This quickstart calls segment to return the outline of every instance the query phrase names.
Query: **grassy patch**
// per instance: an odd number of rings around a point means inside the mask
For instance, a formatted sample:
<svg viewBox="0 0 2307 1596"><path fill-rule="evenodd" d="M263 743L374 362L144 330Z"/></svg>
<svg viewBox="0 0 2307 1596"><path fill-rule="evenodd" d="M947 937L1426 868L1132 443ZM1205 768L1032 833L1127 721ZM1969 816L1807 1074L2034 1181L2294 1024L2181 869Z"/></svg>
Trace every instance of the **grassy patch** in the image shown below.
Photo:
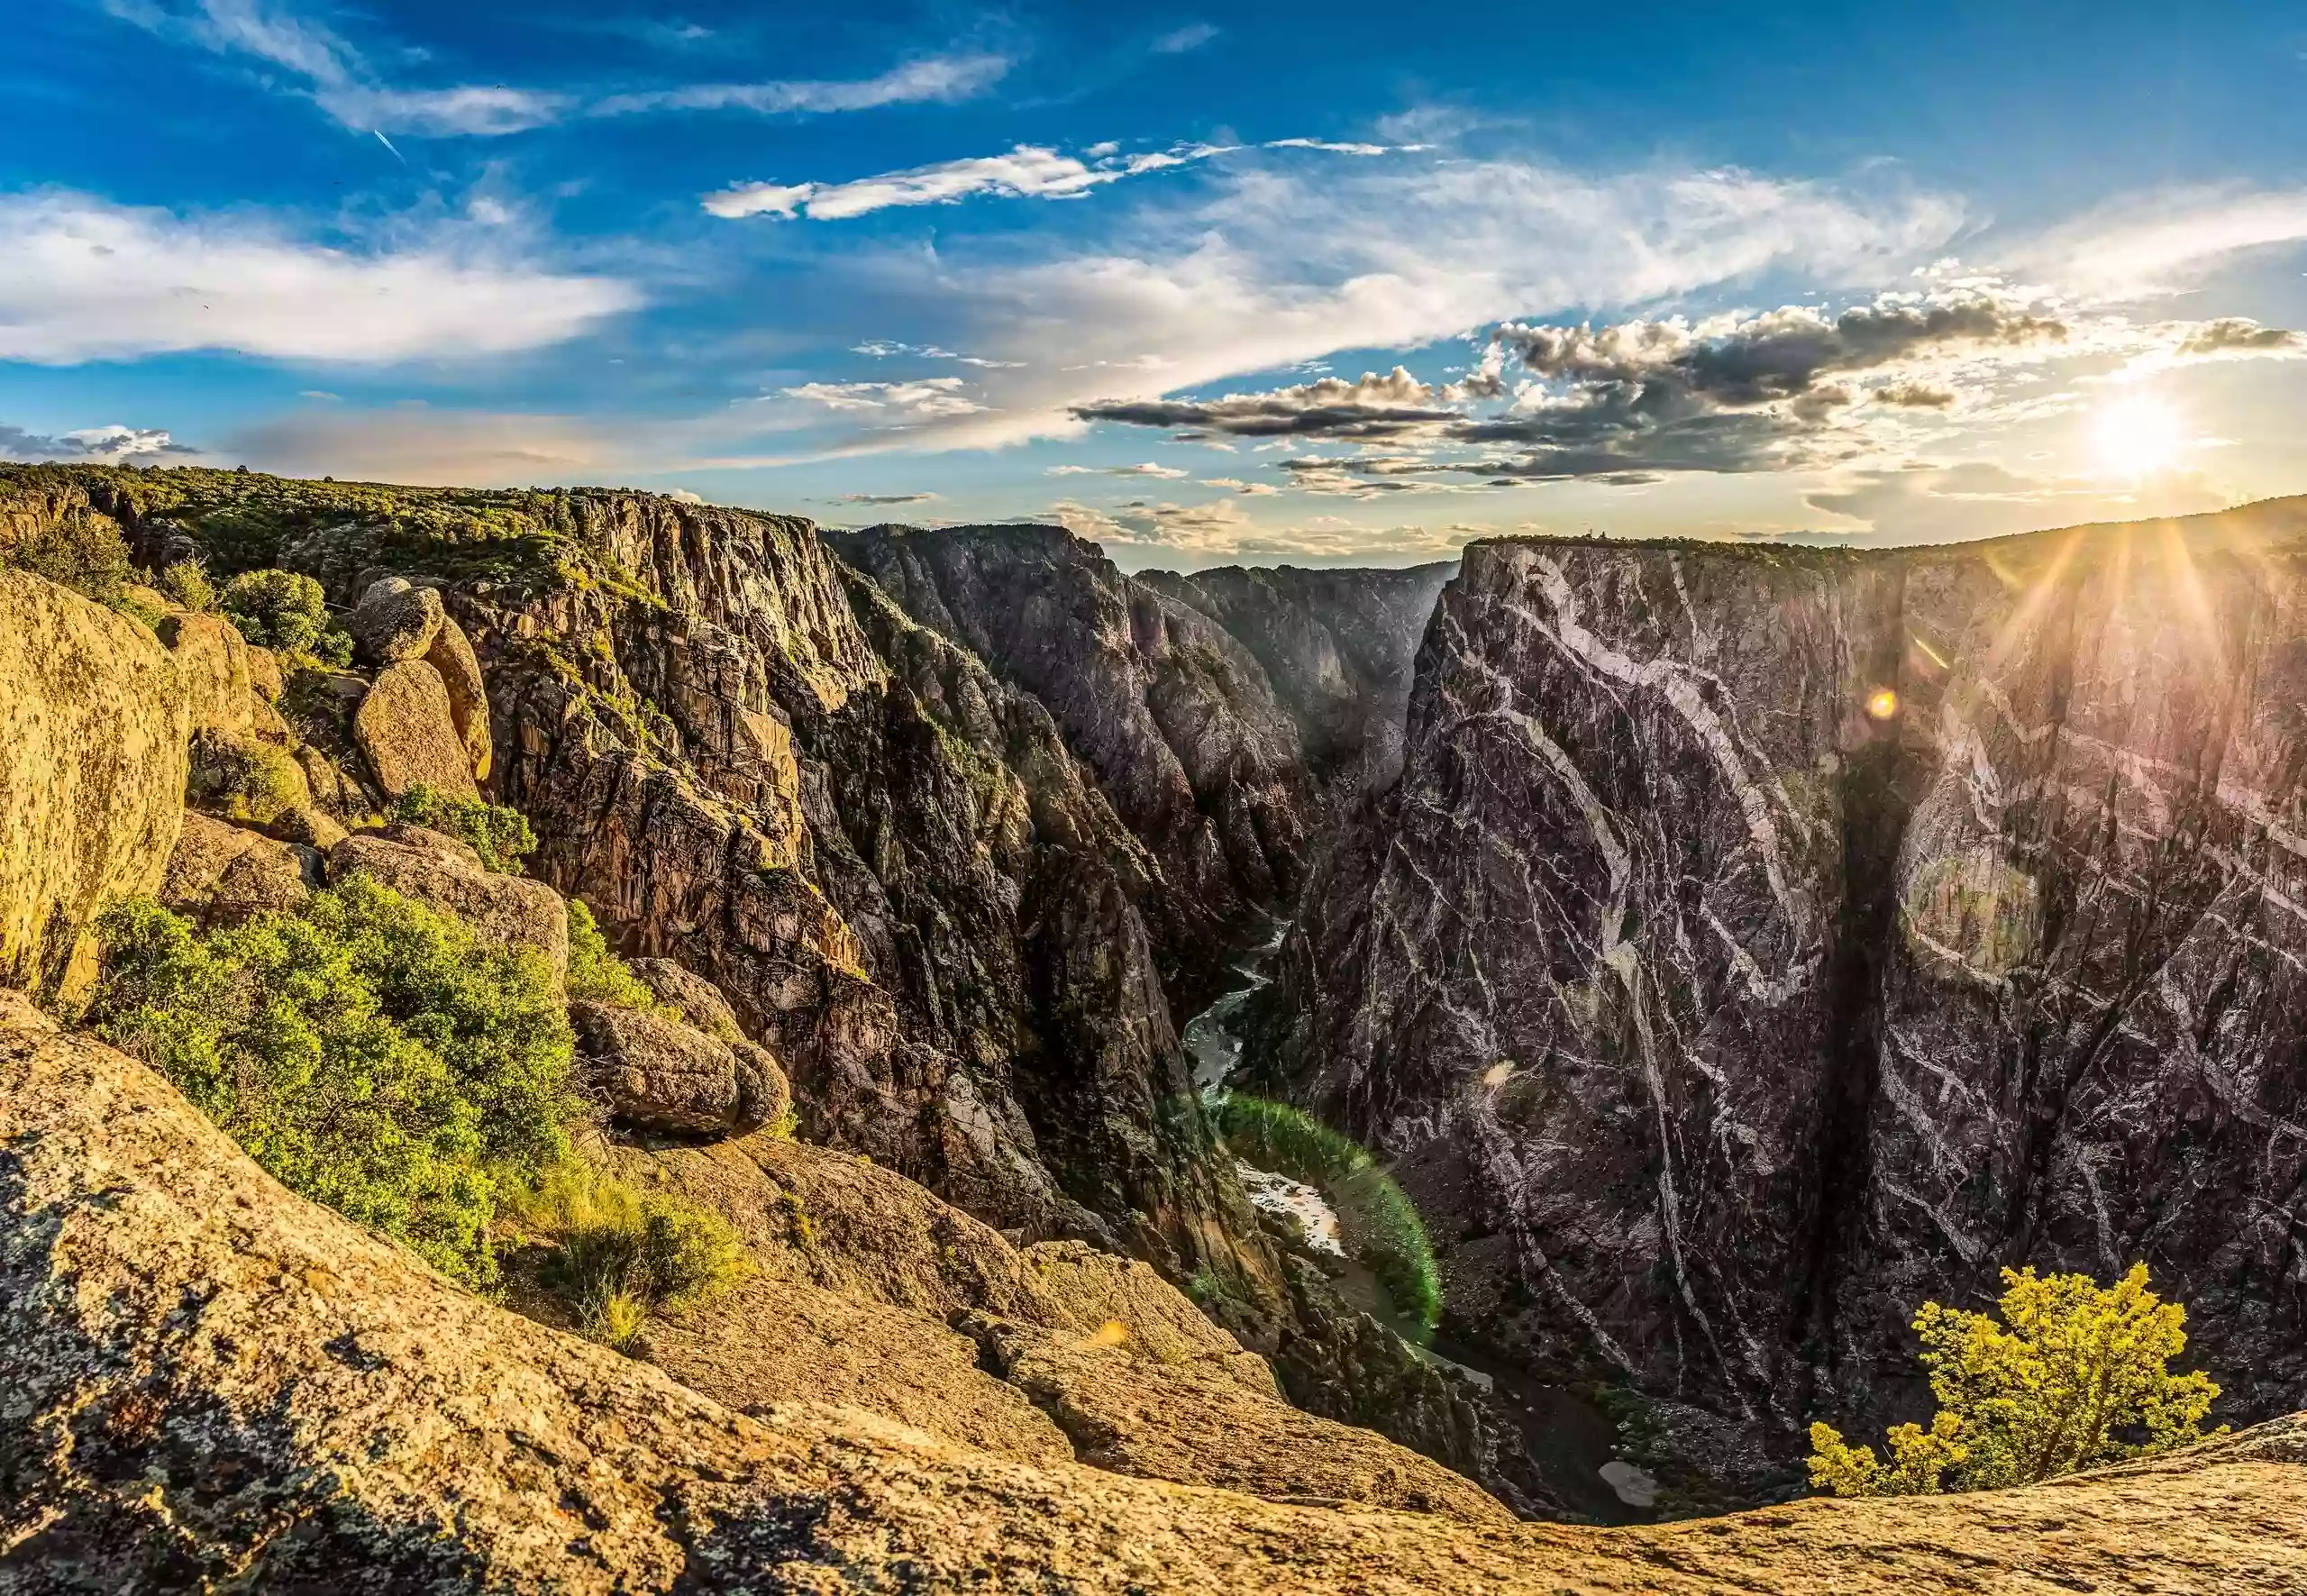
<svg viewBox="0 0 2307 1596"><path fill-rule="evenodd" d="M544 1282L571 1306L585 1334L621 1351L634 1350L649 1316L701 1301L746 1278L753 1267L731 1227L718 1217L662 1194L644 1194L578 1158L552 1167L514 1202L515 1216L546 1236L550 1250L543 1272Z"/></svg>

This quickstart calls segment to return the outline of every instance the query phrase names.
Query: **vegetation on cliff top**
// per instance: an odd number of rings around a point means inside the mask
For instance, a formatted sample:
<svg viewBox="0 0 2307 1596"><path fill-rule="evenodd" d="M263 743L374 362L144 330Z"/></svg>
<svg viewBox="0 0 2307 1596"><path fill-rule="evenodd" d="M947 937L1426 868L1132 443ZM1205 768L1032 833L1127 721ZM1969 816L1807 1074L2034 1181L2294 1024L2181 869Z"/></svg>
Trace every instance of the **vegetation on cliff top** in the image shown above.
<svg viewBox="0 0 2307 1596"><path fill-rule="evenodd" d="M2171 1373L2166 1364L2185 1349L2184 1309L2149 1291L2142 1263L2105 1290L2084 1273L2038 1276L2033 1269L2004 1270L2001 1318L1926 1302L1914 1322L1939 1409L1929 1428L1904 1423L1887 1433L1887 1464L1868 1446L1850 1447L1831 1425L1812 1425L1810 1472L1813 1487L1837 1495L1924 1494L2029 1484L2106 1464L2154 1455L2206 1438L2202 1425L2220 1389L2202 1373Z"/></svg>

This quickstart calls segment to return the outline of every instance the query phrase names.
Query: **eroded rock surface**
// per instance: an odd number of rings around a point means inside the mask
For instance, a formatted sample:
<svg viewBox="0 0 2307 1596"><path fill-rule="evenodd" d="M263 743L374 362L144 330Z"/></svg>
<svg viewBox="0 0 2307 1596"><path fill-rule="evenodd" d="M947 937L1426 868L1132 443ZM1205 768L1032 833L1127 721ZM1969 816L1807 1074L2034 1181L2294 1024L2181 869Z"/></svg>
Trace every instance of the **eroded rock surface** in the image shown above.
<svg viewBox="0 0 2307 1596"><path fill-rule="evenodd" d="M765 1051L739 1041L751 1055L742 1063L732 1045L690 1025L661 1016L598 1002L571 1003L569 1012L586 1062L585 1079L618 1121L641 1129L699 1135L728 1135L754 1128L782 1111L787 1097L782 1072Z"/></svg>
<svg viewBox="0 0 2307 1596"><path fill-rule="evenodd" d="M397 798L420 784L450 796L477 798L479 792L473 778L473 754L456 727L451 701L440 672L423 658L410 658L381 670L362 697L351 722L352 734L384 794Z"/></svg>
<svg viewBox="0 0 2307 1596"><path fill-rule="evenodd" d="M16 994L0 993L0 1585L30 1593L246 1589L594 1591L1037 1588L1086 1591L1714 1592L1877 1596L2040 1587L2291 1592L2307 1577L2307 1427L2292 1420L2160 1462L2011 1492L1857 1503L1819 1500L1704 1523L1625 1532L1455 1521L1443 1515L1290 1504L980 1452L853 1409L794 1401L744 1417L646 1367L479 1301L335 1215L286 1194L152 1074L109 1050L60 1035Z"/></svg>
<svg viewBox="0 0 2307 1596"><path fill-rule="evenodd" d="M247 829L188 810L168 862L157 898L168 908L210 924L237 924L258 913L292 909L305 901L319 871L319 855Z"/></svg>

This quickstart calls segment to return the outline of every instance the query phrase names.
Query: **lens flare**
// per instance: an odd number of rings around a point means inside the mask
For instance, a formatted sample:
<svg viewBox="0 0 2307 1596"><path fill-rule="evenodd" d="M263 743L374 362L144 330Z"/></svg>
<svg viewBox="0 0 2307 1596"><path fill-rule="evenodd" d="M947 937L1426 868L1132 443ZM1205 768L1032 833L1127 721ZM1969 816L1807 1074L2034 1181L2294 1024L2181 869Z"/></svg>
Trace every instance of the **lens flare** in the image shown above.
<svg viewBox="0 0 2307 1596"><path fill-rule="evenodd" d="M1895 690L1888 687L1881 687L1869 693L1865 706L1867 716L1878 721L1888 721L1898 714L1899 699Z"/></svg>

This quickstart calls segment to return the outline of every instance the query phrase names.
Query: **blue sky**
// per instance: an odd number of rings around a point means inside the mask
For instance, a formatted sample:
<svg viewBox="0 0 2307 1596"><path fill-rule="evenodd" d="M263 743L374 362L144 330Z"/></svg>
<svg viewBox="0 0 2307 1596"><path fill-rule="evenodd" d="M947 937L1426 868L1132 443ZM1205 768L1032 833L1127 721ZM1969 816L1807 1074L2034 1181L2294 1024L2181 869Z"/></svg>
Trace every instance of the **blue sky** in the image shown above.
<svg viewBox="0 0 2307 1596"><path fill-rule="evenodd" d="M196 461L418 482L625 482L831 522L1062 519L1129 565L1433 559L1474 536L1528 530L1908 543L2202 506L2306 488L2307 14L2268 6L1591 7L759 5L205 0L19 0L0 96L0 457Z"/></svg>

